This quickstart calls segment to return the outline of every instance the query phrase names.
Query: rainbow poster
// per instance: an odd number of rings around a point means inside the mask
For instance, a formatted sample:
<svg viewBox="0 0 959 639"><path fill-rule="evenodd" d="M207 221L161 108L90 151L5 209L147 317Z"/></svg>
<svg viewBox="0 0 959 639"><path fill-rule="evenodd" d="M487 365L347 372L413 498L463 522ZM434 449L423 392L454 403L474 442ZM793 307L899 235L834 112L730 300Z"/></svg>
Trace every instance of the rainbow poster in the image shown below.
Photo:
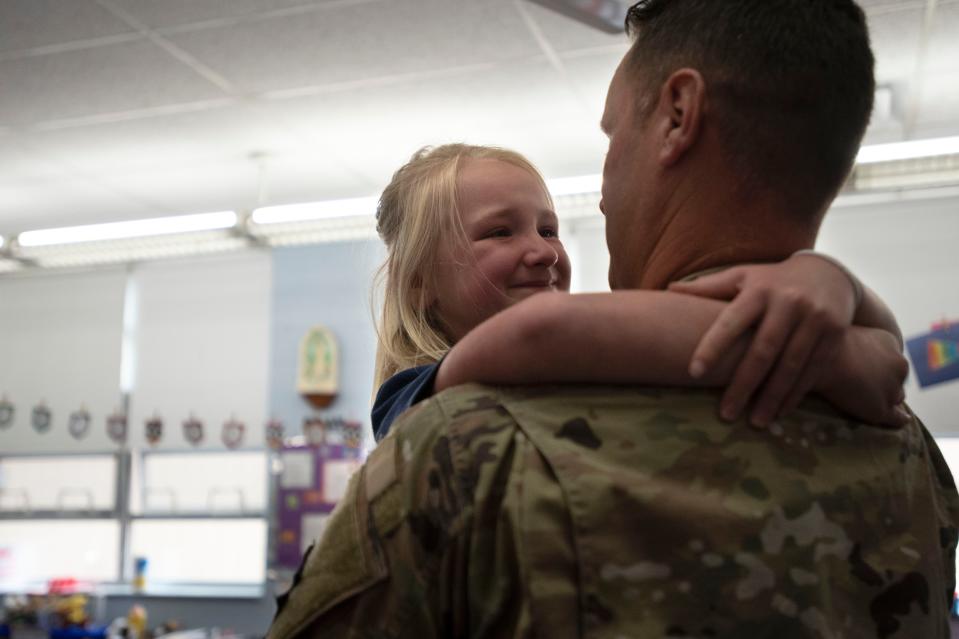
<svg viewBox="0 0 959 639"><path fill-rule="evenodd" d="M943 324L934 325L933 330L929 333L912 338L907 341L907 349L921 388L953 380L959 378L959 324Z"/></svg>

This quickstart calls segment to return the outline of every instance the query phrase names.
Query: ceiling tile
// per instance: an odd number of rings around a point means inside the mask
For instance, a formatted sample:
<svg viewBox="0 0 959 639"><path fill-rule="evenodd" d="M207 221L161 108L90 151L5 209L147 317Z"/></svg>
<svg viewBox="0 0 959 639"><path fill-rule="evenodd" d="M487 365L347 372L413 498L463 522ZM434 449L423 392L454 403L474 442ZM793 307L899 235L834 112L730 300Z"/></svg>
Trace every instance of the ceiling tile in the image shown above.
<svg viewBox="0 0 959 639"><path fill-rule="evenodd" d="M516 141L504 136L503 132L543 126L543 123L590 117L563 76L545 62L527 62L455 77L430 80L390 87L375 87L343 93L277 103L276 115L312 142L382 187L396 169L420 146L455 141L464 141L516 146Z"/></svg>
<svg viewBox="0 0 959 639"><path fill-rule="evenodd" d="M933 26L930 32L925 64L925 70L933 72L942 72L955 70L959 59L959 16L959 3L952 4L942 4L937 9Z"/></svg>
<svg viewBox="0 0 959 639"><path fill-rule="evenodd" d="M333 200L376 195L382 190L383 184L378 184L354 172L340 160L325 153L320 147L309 153L275 155L266 160L265 200L261 202L250 202L249 207L264 205Z"/></svg>
<svg viewBox="0 0 959 639"><path fill-rule="evenodd" d="M958 123L956 118L959 113L959 69L938 72L928 70L924 75L920 104L919 125L925 125L952 123L955 127Z"/></svg>
<svg viewBox="0 0 959 639"><path fill-rule="evenodd" d="M0 137L0 174L6 182L16 182L22 180L30 180L38 178L52 178L60 175L64 172L53 163L23 148L21 142L21 136L11 136ZM2 213L2 205L0 205L0 213Z"/></svg>
<svg viewBox="0 0 959 639"><path fill-rule="evenodd" d="M157 210L143 203L132 200L89 181L62 175L55 178L25 181L11 184L0 180L0 234L7 236L26 230L150 217L159 214Z"/></svg>
<svg viewBox="0 0 959 639"><path fill-rule="evenodd" d="M347 82L480 63L487 63L540 55L540 51L509 0L486 0L480 3L461 0L421 0L417 2L393 2L356 5L339 9L241 24L232 27L169 35L170 39L212 68L216 69L247 90L254 92Z"/></svg>
<svg viewBox="0 0 959 639"><path fill-rule="evenodd" d="M614 73L629 46L625 45L612 51L580 56L564 58L564 65L569 81L585 105L593 121L592 127L597 130L604 109L607 92Z"/></svg>
<svg viewBox="0 0 959 639"><path fill-rule="evenodd" d="M250 104L237 103L230 106L201 111L55 130L23 133L19 138L35 155L65 164L80 172L98 173L114 171L148 170L152 168L200 163L213 160L244 160L256 152L279 152L300 147L301 141L273 123L271 117ZM6 153L0 149L0 161Z"/></svg>
<svg viewBox="0 0 959 639"><path fill-rule="evenodd" d="M923 12L919 9L914 8L895 12L885 12L869 16L869 25L871 40L876 60L876 77L878 83L893 83L907 81L914 73L918 54Z"/></svg>
<svg viewBox="0 0 959 639"><path fill-rule="evenodd" d="M230 210L248 205L255 199L257 190L257 171L254 164L237 160L233 162L199 163L188 165L158 167L151 170L129 171L108 173L96 176L104 185L136 198L147 200L165 214L186 214Z"/></svg>
<svg viewBox="0 0 959 639"><path fill-rule="evenodd" d="M141 109L221 97L221 91L150 42L134 42L39 57L0 61L0 84L3 88L4 98L0 103L0 124L10 126L40 123L46 121Z"/></svg>
<svg viewBox="0 0 959 639"><path fill-rule="evenodd" d="M522 124L505 121L500 128L489 133L495 134L493 141L521 151L536 165L546 178L557 178L596 174L601 173L608 142L594 120L584 117L571 118L544 118L539 121Z"/></svg>
<svg viewBox="0 0 959 639"><path fill-rule="evenodd" d="M90 0L3 0L0 4L0 53L46 46L131 32L131 28Z"/></svg>
<svg viewBox="0 0 959 639"><path fill-rule="evenodd" d="M372 185L359 179L326 157L315 154L311 156L297 155L276 157L267 162L265 199L260 201L260 170L256 163L241 160L191 164L187 166L170 166L153 170L105 174L97 178L105 185L137 198L149 199L157 204L165 214L180 214L226 210L250 210L262 205L333 199L372 193Z"/></svg>
<svg viewBox="0 0 959 639"><path fill-rule="evenodd" d="M162 28L220 19L250 17L266 12L313 5L338 4L344 0L162 0L111 0L118 6L124 9L151 28Z"/></svg>

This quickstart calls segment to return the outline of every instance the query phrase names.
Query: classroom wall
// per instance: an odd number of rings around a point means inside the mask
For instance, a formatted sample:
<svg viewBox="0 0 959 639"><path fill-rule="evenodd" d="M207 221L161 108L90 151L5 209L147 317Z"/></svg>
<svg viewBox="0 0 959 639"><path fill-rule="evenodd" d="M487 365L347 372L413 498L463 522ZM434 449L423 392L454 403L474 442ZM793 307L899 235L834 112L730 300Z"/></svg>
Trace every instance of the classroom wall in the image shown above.
<svg viewBox="0 0 959 639"><path fill-rule="evenodd" d="M277 249L273 251L269 376L269 414L282 420L288 433L301 435L303 419L313 414L359 420L368 443L373 442L369 419L375 355L375 336L371 308L371 284L373 273L383 259L384 251L381 242L369 240ZM332 330L339 345L340 392L332 404L324 410L315 410L296 391L299 344L309 327L321 324Z"/></svg>
<svg viewBox="0 0 959 639"><path fill-rule="evenodd" d="M864 203L837 209L826 220L820 242L821 249L840 258L884 298L896 315L906 339L929 331L931 324L946 319L959 321L959 266L956 261L959 244L959 197L932 197L925 199L912 199L883 203ZM906 387L907 401L934 434L940 436L959 436L959 382L951 382L922 389L918 385L914 374L910 374Z"/></svg>
<svg viewBox="0 0 959 639"><path fill-rule="evenodd" d="M66 273L48 271L15 277L0 278L0 395L15 405L14 424L0 431L0 452L37 452L110 450L112 446L102 425L103 417L120 405L121 336L126 273L124 269L110 268L94 271ZM79 440L71 436L67 429L69 414L85 408L95 420L87 435ZM50 409L52 419L49 429L41 433L31 427L31 410L42 402Z"/></svg>
<svg viewBox="0 0 959 639"><path fill-rule="evenodd" d="M129 377L131 444L134 448L177 449L223 449L222 432L224 422L233 418L245 424L243 447L263 448L269 369L267 336L269 332L272 260L269 251L251 251L242 253L144 264L132 269L127 298L128 338ZM155 447L145 441L144 421L156 415L164 420L164 436ZM204 423L204 440L194 447L184 436L182 423L192 416Z"/></svg>

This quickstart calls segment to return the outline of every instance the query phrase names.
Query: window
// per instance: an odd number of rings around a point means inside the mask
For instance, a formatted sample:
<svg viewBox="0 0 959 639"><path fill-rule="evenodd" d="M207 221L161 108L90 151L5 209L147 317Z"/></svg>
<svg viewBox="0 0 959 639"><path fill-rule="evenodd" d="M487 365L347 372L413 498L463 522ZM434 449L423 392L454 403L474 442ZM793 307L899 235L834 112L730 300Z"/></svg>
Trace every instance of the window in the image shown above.
<svg viewBox="0 0 959 639"><path fill-rule="evenodd" d="M249 513L262 515L267 508L267 454L262 451L239 451L205 452L191 453L145 453L142 457L142 486L132 494L131 510L135 514L242 514Z"/></svg>
<svg viewBox="0 0 959 639"><path fill-rule="evenodd" d="M112 512L116 507L116 488L117 466L116 457L112 455L96 455L82 456L73 455L53 457L10 457L0 458L0 511L11 512L107 511Z"/></svg>
<svg viewBox="0 0 959 639"><path fill-rule="evenodd" d="M264 582L266 574L267 523L264 518L227 520L193 519L134 520L131 529L131 556L147 558L146 583L241 583L258 584Z"/></svg>
<svg viewBox="0 0 959 639"><path fill-rule="evenodd" d="M0 589L42 589L51 578L74 578L82 582L123 584L131 581L134 558L146 558L146 593L154 586L167 595L196 586L261 586L266 580L268 536L269 454L264 451L159 452L0 457Z"/></svg>
<svg viewBox="0 0 959 639"><path fill-rule="evenodd" d="M119 557L117 552L120 536L120 523L116 520L61 521L57 520L0 521L0 585L44 583L53 578L72 577L82 581L117 581L119 577Z"/></svg>

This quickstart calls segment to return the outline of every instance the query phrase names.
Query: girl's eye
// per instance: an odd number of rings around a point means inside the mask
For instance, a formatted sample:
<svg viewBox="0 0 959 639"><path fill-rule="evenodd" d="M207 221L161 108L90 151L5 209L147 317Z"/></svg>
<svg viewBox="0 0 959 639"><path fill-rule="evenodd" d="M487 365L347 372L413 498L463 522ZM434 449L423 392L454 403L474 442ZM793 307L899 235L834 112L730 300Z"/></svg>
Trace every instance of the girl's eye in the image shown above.
<svg viewBox="0 0 959 639"><path fill-rule="evenodd" d="M509 237L511 234L510 230L506 228L498 228L490 231L484 236L490 238L501 237Z"/></svg>
<svg viewBox="0 0 959 639"><path fill-rule="evenodd" d="M545 228L540 230L541 236L545 238L558 238L558 231L553 228Z"/></svg>

